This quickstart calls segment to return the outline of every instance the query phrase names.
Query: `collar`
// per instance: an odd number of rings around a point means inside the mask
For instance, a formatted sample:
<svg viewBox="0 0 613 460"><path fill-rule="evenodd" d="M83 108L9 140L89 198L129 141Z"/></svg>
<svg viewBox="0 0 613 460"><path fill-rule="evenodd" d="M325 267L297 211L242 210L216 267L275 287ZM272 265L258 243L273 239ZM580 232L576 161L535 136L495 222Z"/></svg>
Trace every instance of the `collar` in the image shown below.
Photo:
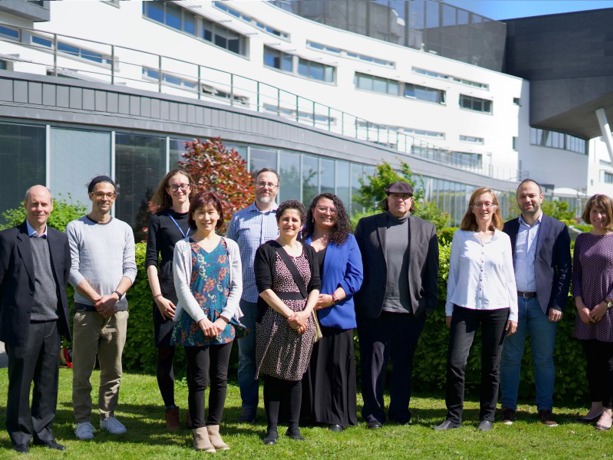
<svg viewBox="0 0 613 460"><path fill-rule="evenodd" d="M278 206L276 202L274 203L272 208L266 211L261 211L256 205L254 201L247 209L251 212L256 212L262 214L266 214L276 213Z"/></svg>
<svg viewBox="0 0 613 460"><path fill-rule="evenodd" d="M47 233L48 229L47 225L45 225L45 229L43 233L39 235L37 231L33 229L33 228L29 223L26 219L27 233L29 238L47 238Z"/></svg>
<svg viewBox="0 0 613 460"><path fill-rule="evenodd" d="M529 225L529 224L525 222L522 215L520 214L518 219L520 224L522 224L529 227L533 227L540 224L542 220L543 216L543 213L542 210L540 215L532 225Z"/></svg>

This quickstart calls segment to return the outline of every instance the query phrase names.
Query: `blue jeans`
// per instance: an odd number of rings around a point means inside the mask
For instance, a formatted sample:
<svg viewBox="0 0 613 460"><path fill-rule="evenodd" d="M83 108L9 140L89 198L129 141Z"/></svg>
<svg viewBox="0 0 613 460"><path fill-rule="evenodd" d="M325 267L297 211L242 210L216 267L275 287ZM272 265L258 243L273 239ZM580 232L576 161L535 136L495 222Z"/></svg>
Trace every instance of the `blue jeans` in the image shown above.
<svg viewBox="0 0 613 460"><path fill-rule="evenodd" d="M238 340L238 347L239 351L238 362L238 381L242 402L243 409L252 410L256 411L258 404L258 397L259 381L255 379L256 372L255 353L255 342L256 340L255 327L257 315L257 304L240 299L240 307L244 315L240 321L250 330L247 336Z"/></svg>
<svg viewBox="0 0 613 460"><path fill-rule="evenodd" d="M529 335L532 353L536 388L536 403L538 410L547 409L551 410L553 406L553 396L555 377L554 354L557 323L549 321L548 314L544 314L536 297L530 299L518 298L518 305L519 319L516 333L506 338L503 346L501 366L501 399L502 407L516 410L517 405L521 366L526 336Z"/></svg>

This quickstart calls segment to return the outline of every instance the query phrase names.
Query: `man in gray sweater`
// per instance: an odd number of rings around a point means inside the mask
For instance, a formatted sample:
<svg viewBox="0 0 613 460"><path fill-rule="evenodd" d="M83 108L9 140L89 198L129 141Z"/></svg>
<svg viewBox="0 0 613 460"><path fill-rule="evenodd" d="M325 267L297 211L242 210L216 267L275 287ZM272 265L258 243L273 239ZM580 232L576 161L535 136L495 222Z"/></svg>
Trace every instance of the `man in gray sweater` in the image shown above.
<svg viewBox="0 0 613 460"><path fill-rule="evenodd" d="M89 184L88 193L93 205L89 214L68 224L66 231L69 240L72 262L69 281L75 288L75 312L73 332L73 406L76 423L75 433L78 439L87 440L94 438L94 428L90 422L92 407L90 378L98 356L100 367L99 409L100 413L100 428L112 434L122 434L127 431L124 425L115 418L114 413L117 404L122 370L122 353L126 338L128 314L128 305L124 294L132 285L136 276L135 249L133 232L129 225L111 216L111 209L117 196L114 180L106 176L97 176Z"/></svg>

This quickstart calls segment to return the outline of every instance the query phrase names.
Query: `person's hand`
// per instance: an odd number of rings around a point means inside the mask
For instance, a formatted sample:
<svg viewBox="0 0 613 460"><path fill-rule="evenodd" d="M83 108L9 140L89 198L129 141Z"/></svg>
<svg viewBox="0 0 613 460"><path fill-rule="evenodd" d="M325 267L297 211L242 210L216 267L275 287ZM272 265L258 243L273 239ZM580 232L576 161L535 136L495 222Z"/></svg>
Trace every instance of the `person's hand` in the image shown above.
<svg viewBox="0 0 613 460"><path fill-rule="evenodd" d="M581 307L577 309L577 313L580 319L584 324L589 325L594 323L593 319L590 315L590 310L586 307Z"/></svg>
<svg viewBox="0 0 613 460"><path fill-rule="evenodd" d="M114 307L118 300L116 294L112 294L103 296L97 301L96 301L94 305L98 313L107 319L114 315L115 311Z"/></svg>
<svg viewBox="0 0 613 460"><path fill-rule="evenodd" d="M515 333L517 329L517 321L514 321L508 320L505 327L505 331L507 332L507 335L511 335Z"/></svg>
<svg viewBox="0 0 613 460"><path fill-rule="evenodd" d="M589 314L590 317L594 323L600 321L602 318L607 312L608 308L607 309L607 305L605 302L601 302L594 307Z"/></svg>
<svg viewBox="0 0 613 460"><path fill-rule="evenodd" d="M549 321L554 322L558 322L562 319L563 315L563 312L559 310L552 308L550 308L548 313L548 317Z"/></svg>
<svg viewBox="0 0 613 460"><path fill-rule="evenodd" d="M219 336L225 329L228 323L226 322L224 318L220 317L213 322L213 328L214 326L216 332L215 336Z"/></svg>
<svg viewBox="0 0 613 460"><path fill-rule="evenodd" d="M217 329L214 325L208 318L204 318L197 323L205 336L206 337L214 337L218 335L217 330Z"/></svg>
<svg viewBox="0 0 613 460"><path fill-rule="evenodd" d="M452 316L446 316L445 320L446 324L446 325L449 329L451 325Z"/></svg>
<svg viewBox="0 0 613 460"><path fill-rule="evenodd" d="M287 318L287 320L291 328L295 330L300 334L305 333L308 324L302 317L299 312L293 314Z"/></svg>
<svg viewBox="0 0 613 460"><path fill-rule="evenodd" d="M159 310L161 315L166 318L173 319L175 314L176 307L173 302L166 298L160 295L158 295L154 300Z"/></svg>
<svg viewBox="0 0 613 460"><path fill-rule="evenodd" d="M314 308L316 310L321 310L321 309L330 307L334 305L334 299L332 295L328 294L319 294L317 302Z"/></svg>

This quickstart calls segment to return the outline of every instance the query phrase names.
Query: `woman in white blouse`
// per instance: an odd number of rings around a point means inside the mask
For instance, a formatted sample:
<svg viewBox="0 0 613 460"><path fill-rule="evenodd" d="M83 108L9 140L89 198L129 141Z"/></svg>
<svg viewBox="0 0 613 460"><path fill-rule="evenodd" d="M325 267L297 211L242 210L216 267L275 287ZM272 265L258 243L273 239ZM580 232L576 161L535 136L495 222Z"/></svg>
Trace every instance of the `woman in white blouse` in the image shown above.
<svg viewBox="0 0 613 460"><path fill-rule="evenodd" d="M465 372L468 356L477 328L481 325L482 341L481 367L480 422L478 430L489 431L493 424L498 394L500 357L504 337L515 332L517 325L517 296L510 239L502 230L503 222L496 195L489 188L477 188L471 196L468 208L462 220L460 229L453 236L447 289L446 322L450 330L447 367L446 398L447 412L446 420L434 429L441 431L461 427L464 394Z"/></svg>

